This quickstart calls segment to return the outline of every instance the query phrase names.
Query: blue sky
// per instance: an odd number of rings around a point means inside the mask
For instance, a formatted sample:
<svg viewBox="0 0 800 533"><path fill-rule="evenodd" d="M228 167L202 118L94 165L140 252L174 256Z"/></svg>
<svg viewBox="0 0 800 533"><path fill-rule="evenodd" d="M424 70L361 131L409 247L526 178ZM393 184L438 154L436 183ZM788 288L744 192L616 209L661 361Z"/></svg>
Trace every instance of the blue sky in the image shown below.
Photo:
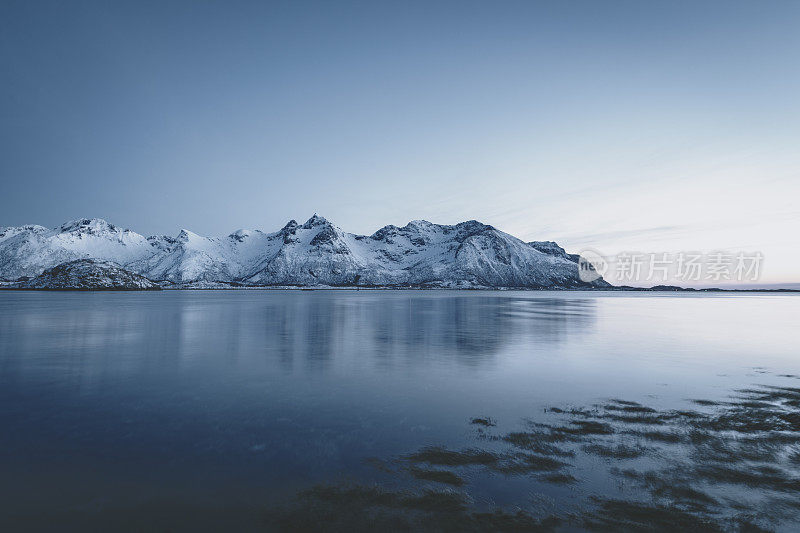
<svg viewBox="0 0 800 533"><path fill-rule="evenodd" d="M35 223L52 226L73 218L96 215L145 234L175 234L182 226L206 235L223 235L241 227L275 230L291 218L304 219L317 211L350 232L371 233L383 225L423 218L444 224L475 218L528 240L555 240L574 252L588 246L604 251L757 250L764 252L764 282L800 282L800 205L800 2L303 2L3 2L0 6L0 225Z"/></svg>

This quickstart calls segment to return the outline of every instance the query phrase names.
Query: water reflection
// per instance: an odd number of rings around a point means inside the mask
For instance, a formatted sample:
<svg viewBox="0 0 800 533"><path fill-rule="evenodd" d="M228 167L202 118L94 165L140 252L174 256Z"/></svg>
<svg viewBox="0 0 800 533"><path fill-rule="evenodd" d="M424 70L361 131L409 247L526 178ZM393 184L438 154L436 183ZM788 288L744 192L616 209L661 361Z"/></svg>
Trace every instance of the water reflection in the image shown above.
<svg viewBox="0 0 800 533"><path fill-rule="evenodd" d="M795 410L800 401L791 389L760 389L735 405L724 395L758 379L781 381L778 372L797 374L794 334L799 299L779 296L628 296L580 293L345 291L166 291L159 293L0 293L0 530L5 513L15 512L27 526L34 516L58 525L58 517L89 519L84 529L115 530L118 524L165 524L161 511L198 517L193 525L219 530L247 520L259 527L264 504L322 482L337 487L320 495L347 503L337 483L343 479L369 486L399 477L365 464L365 458L401 459L401 477L467 490L471 500L460 493L350 493L363 500L377 497L395 509L423 509L440 502L465 520L457 530L548 526L527 515L474 515L470 501L493 502L500 506L527 505L532 495L553 507L575 501L575 491L616 496L591 509L593 524L609 519L601 512L622 513L620 484L634 485L639 494L669 491L649 478L614 472L586 461L650 461L661 480L674 473L673 488L683 490L680 477L702 480L701 486L727 477L725 495L692 485L721 503L732 491L762 475L760 486L784 497L799 486L789 470L798 464L795 441L729 439L725 432L746 432L730 423L783 424L777 431L799 434ZM685 398L707 398L720 415L690 413ZM766 451L773 465L736 464L732 459ZM570 406L590 405L605 398L624 399L599 403L592 413L572 412ZM752 373L753 365L774 367L774 374ZM681 461L656 466L662 452ZM96 527L98 519L109 519L108 527ZM180 519L172 529L189 528ZM564 412L544 411L555 404Z"/></svg>
<svg viewBox="0 0 800 533"><path fill-rule="evenodd" d="M135 297L118 299L95 295L57 307L39 307L6 317L0 324L1 360L7 378L16 364L22 367L47 362L84 379L106 370L143 372L173 370L199 362L246 367L263 361L264 356L283 372L325 373L337 358L358 359L362 365L371 362L383 367L433 364L449 360L470 368L490 363L503 347L526 338L539 348L591 331L595 322L596 303L594 299L467 295L440 293L390 294L350 293L328 291L303 294L272 291L237 298L197 293L168 294L160 300ZM35 350L37 358L17 358L14 354ZM59 354L55 360L47 356Z"/></svg>
<svg viewBox="0 0 800 533"><path fill-rule="evenodd" d="M396 447L445 434L461 424L451 411L466 407L461 395L487 372L502 368L509 354L523 352L531 361L563 342L592 332L596 321L596 301L584 298L563 299L502 293L495 295L445 292L243 291L239 292L89 293L5 293L0 301L0 425L6 430L0 433L0 493L6 495L0 514L7 508L67 512L100 499L131 507L153 498L157 488L194 506L204 497L230 505L241 500L242 486L261 496L341 475L362 473L364 456L390 452ZM486 387L481 394L501 402L507 389Z"/></svg>
<svg viewBox="0 0 800 533"><path fill-rule="evenodd" d="M402 299L370 302L365 314L370 318L364 329L373 332L377 353L388 355L394 353L420 358L431 356L453 357L465 365L474 366L489 360L507 344L513 342L523 335L533 336L539 343L557 343L571 332L579 332L592 326L594 318L594 301L577 299L569 301L549 298L534 298L522 299L495 297L470 296L423 299Z"/></svg>

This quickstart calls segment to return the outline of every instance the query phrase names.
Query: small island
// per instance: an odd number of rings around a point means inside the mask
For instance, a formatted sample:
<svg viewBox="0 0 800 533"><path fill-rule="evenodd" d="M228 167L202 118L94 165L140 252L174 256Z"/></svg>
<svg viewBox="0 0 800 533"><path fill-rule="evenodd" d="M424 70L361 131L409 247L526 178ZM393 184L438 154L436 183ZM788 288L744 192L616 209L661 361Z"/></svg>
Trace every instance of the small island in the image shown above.
<svg viewBox="0 0 800 533"><path fill-rule="evenodd" d="M88 259L80 259L63 263L46 270L41 274L27 281L23 281L8 288L51 290L161 290L160 286L143 276L130 272L111 262Z"/></svg>

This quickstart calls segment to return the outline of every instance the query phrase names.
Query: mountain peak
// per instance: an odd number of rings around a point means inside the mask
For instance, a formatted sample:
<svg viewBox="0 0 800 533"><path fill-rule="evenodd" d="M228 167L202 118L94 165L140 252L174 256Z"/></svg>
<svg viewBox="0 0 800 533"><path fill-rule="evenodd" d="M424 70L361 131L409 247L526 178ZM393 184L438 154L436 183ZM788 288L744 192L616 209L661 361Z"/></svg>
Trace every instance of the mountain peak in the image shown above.
<svg viewBox="0 0 800 533"><path fill-rule="evenodd" d="M325 218L318 216L316 213L304 223L302 227L305 229L309 229L318 226L330 224Z"/></svg>
<svg viewBox="0 0 800 533"><path fill-rule="evenodd" d="M403 229L406 230L417 230L415 231L424 230L429 230L436 227L437 225L425 220L413 220L408 222Z"/></svg>
<svg viewBox="0 0 800 533"><path fill-rule="evenodd" d="M181 229L177 237L177 240L184 243L195 240L204 238L199 235L186 229Z"/></svg>
<svg viewBox="0 0 800 533"><path fill-rule="evenodd" d="M472 219L456 224L457 227L471 228L482 229L495 229L493 226L485 224L476 220Z"/></svg>
<svg viewBox="0 0 800 533"><path fill-rule="evenodd" d="M47 228L39 225L23 225L25 226L13 227L0 227L0 240L12 237L21 233L26 233L43 234L51 231Z"/></svg>
<svg viewBox="0 0 800 533"><path fill-rule="evenodd" d="M262 233L258 230L239 229L229 235L228 234L228 238L240 242L242 242L249 237L255 233Z"/></svg>
<svg viewBox="0 0 800 533"><path fill-rule="evenodd" d="M289 220L279 232L281 234L285 235L294 232L294 230L298 227L298 223L293 219Z"/></svg>
<svg viewBox="0 0 800 533"><path fill-rule="evenodd" d="M78 219L66 222L59 227L58 230L63 233L75 232L86 233L97 233L105 231L116 231L117 229L114 225L107 222L106 220L98 218L86 218L82 219Z"/></svg>

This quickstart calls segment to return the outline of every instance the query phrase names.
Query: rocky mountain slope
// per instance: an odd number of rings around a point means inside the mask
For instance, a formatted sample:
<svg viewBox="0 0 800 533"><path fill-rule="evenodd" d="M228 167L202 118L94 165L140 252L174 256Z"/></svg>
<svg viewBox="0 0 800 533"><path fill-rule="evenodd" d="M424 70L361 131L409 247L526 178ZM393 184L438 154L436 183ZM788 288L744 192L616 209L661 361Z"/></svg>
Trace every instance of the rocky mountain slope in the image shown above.
<svg viewBox="0 0 800 533"><path fill-rule="evenodd" d="M568 254L554 242L545 241L525 242L488 225L473 221L452 225L439 225L424 221L413 221L402 227L389 225L368 236L347 233L316 214L303 224L291 221L277 232L267 233L256 230L239 230L223 238L208 238L183 229L176 237L160 236L146 237L98 219L75 220L53 229L36 226L0 228L0 278L14 280L24 276L33 277L61 263L82 259L112 262L131 272L161 283L178 285L227 284L262 286L398 286L501 288L583 288L609 286L602 279L587 284L578 278L577 256Z"/></svg>
<svg viewBox="0 0 800 533"><path fill-rule="evenodd" d="M162 287L142 276L125 270L113 263L88 259L80 259L66 262L46 270L31 280L21 283L18 288L34 289L87 290L160 290Z"/></svg>

